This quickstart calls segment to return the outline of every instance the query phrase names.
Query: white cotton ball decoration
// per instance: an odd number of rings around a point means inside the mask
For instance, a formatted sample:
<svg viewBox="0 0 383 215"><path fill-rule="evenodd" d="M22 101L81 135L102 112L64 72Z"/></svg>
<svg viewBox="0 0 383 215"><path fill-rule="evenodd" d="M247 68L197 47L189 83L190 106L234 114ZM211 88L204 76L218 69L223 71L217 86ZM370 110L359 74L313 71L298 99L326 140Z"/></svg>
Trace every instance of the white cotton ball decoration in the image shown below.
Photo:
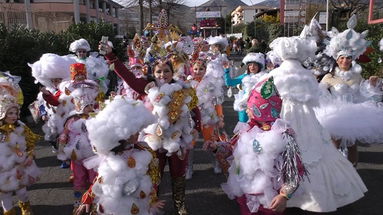
<svg viewBox="0 0 383 215"><path fill-rule="evenodd" d="M96 149L96 153L107 154L112 149L121 144L117 141L128 139L131 135L135 134L156 121L156 118L145 107L142 102L134 100L129 100L122 97L115 97L111 102L107 104L105 108L97 114L95 118L88 119L86 123L89 134L89 138L94 149Z"/></svg>
<svg viewBox="0 0 383 215"><path fill-rule="evenodd" d="M283 60L297 60L301 62L305 60L310 57L314 57L315 56L315 52L317 48L315 41L308 39L304 39L299 37L293 36L295 37L280 37L276 39L270 44L270 48L272 49L275 54Z"/></svg>

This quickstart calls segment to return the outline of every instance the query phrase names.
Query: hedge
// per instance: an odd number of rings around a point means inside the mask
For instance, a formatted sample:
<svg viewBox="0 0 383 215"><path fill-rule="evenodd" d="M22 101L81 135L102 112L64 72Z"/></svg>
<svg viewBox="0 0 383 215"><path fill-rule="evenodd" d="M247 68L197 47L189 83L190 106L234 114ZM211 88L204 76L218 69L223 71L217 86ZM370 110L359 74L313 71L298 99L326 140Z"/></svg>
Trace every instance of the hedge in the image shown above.
<svg viewBox="0 0 383 215"><path fill-rule="evenodd" d="M92 51L97 51L98 43L102 36L108 36L109 40L113 42L116 52L120 54L120 58L124 59L124 45L120 39L116 39L114 30L112 25L105 23L89 23L83 24L72 25L65 31L59 33L47 32L41 32L37 30L31 30L21 26L13 26L9 28L0 23L0 71L9 71L14 75L21 76L22 78L20 84L24 94L24 105L22 109L23 117L29 113L25 107L35 100L38 92L38 86L34 83L34 79L31 75L31 70L27 64L35 62L45 53L55 53L61 55L65 55L70 53L68 49L71 42L78 39L82 38L86 39L90 43Z"/></svg>

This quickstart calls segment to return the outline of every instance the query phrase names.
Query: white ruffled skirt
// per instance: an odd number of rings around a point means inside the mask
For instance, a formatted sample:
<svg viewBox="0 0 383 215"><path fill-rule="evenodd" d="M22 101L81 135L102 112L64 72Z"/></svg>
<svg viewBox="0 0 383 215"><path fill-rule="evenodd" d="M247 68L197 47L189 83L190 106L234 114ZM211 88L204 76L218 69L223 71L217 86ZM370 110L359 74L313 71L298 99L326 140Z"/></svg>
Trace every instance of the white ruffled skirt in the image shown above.
<svg viewBox="0 0 383 215"><path fill-rule="evenodd" d="M331 136L337 139L341 139L341 146L344 147L353 145L358 141L365 143L383 143L383 108L378 106L373 101L355 104L333 99L328 101L322 101L321 106L315 109L316 116L323 127L330 132Z"/></svg>
<svg viewBox="0 0 383 215"><path fill-rule="evenodd" d="M297 207L307 211L320 212L329 212L334 211L338 208L354 202L363 197L367 189L360 177L352 165L335 147L332 143L329 135L319 123L311 106L301 103L295 103L285 99L282 108L281 118L287 120L296 133L296 139L301 151L302 160L309 173L309 180L306 179L300 183L299 187L292 197L287 203L287 207Z"/></svg>

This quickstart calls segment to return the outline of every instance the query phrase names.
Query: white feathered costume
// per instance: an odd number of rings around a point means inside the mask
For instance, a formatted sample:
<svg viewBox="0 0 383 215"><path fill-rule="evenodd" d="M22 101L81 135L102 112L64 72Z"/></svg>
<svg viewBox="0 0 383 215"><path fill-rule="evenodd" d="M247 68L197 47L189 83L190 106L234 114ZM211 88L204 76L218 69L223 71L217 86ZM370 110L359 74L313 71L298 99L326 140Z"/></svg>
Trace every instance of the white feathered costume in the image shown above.
<svg viewBox="0 0 383 215"><path fill-rule="evenodd" d="M281 114L281 118L289 122L296 134L296 140L301 151L302 159L303 163L310 174L310 181L303 181L294 195L287 203L288 207L298 207L304 210L316 212L327 212L334 211L338 208L351 203L363 197L367 189L360 177L352 165L334 146L328 133L319 123L314 112L313 108L318 105L319 91L319 87L317 82L311 71L303 68L301 63L308 57L313 55L316 49L316 45L314 41L310 40L305 40L298 37L292 37L288 38L278 38L271 43L270 46L276 54L282 58L283 62L280 67L271 71L270 76L274 77L274 82L283 101Z"/></svg>
<svg viewBox="0 0 383 215"><path fill-rule="evenodd" d="M41 58L36 62L32 64L28 64L32 70L32 76L36 79L35 83L40 83L53 95L60 95L58 87L53 85L51 80L60 78L63 81L69 80L70 76L70 65L76 62L72 58L65 56L60 56L55 54L47 53L48 54L43 54ZM72 107L69 103L67 106L66 102L58 102L61 103L57 106L50 105L47 101L45 101L41 92L37 96L36 106L38 107L44 106L48 119L42 128L44 132L45 136L45 140L50 141L55 141L55 138L62 132L64 123L66 119L68 113L71 111Z"/></svg>

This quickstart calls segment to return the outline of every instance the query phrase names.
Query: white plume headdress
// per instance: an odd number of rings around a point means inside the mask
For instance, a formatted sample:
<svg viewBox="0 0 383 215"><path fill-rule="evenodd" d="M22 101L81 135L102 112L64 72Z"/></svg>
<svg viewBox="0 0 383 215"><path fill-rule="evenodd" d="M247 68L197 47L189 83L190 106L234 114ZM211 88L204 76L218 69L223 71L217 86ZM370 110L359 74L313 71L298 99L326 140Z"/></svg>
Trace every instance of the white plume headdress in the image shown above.
<svg viewBox="0 0 383 215"><path fill-rule="evenodd" d="M354 29L357 23L356 15L354 14L347 23L347 27L348 29L340 33L339 33L337 29L333 28L331 32L332 37L329 44L326 48L325 53L330 56L332 56L335 60L342 56L350 56L354 60L356 59L365 52L366 48L370 45L370 41L364 40L368 32L367 30L361 33L356 32Z"/></svg>
<svg viewBox="0 0 383 215"><path fill-rule="evenodd" d="M226 48L228 46L228 42L227 38L220 36L216 36L214 37L210 37L205 40L207 41L209 45L212 45L219 44L223 46L223 48Z"/></svg>
<svg viewBox="0 0 383 215"><path fill-rule="evenodd" d="M52 87L51 79L60 78L64 80L70 80L70 65L77 62L73 58L66 56L61 56L54 54L50 53L42 54L42 57L36 62L32 64L28 64L32 69L32 76L36 79L36 83L39 82L46 87Z"/></svg>
<svg viewBox="0 0 383 215"><path fill-rule="evenodd" d="M76 40L70 44L69 51L75 53L77 50L82 49L87 51L88 53L91 50L88 41L82 38L78 40Z"/></svg>
<svg viewBox="0 0 383 215"><path fill-rule="evenodd" d="M141 101L127 99L121 96L117 96L112 101L108 102L105 108L97 114L95 118L87 119L86 125L89 133L88 135L92 146L96 153L103 154L107 154L114 148L120 145L119 140L127 140L130 136L135 134L156 121L155 117L144 105Z"/></svg>
<svg viewBox="0 0 383 215"><path fill-rule="evenodd" d="M280 37L271 42L270 47L275 54L283 60L297 60L301 62L305 60L309 57L313 57L315 56L315 52L317 48L316 42L314 40L295 36L293 37Z"/></svg>

